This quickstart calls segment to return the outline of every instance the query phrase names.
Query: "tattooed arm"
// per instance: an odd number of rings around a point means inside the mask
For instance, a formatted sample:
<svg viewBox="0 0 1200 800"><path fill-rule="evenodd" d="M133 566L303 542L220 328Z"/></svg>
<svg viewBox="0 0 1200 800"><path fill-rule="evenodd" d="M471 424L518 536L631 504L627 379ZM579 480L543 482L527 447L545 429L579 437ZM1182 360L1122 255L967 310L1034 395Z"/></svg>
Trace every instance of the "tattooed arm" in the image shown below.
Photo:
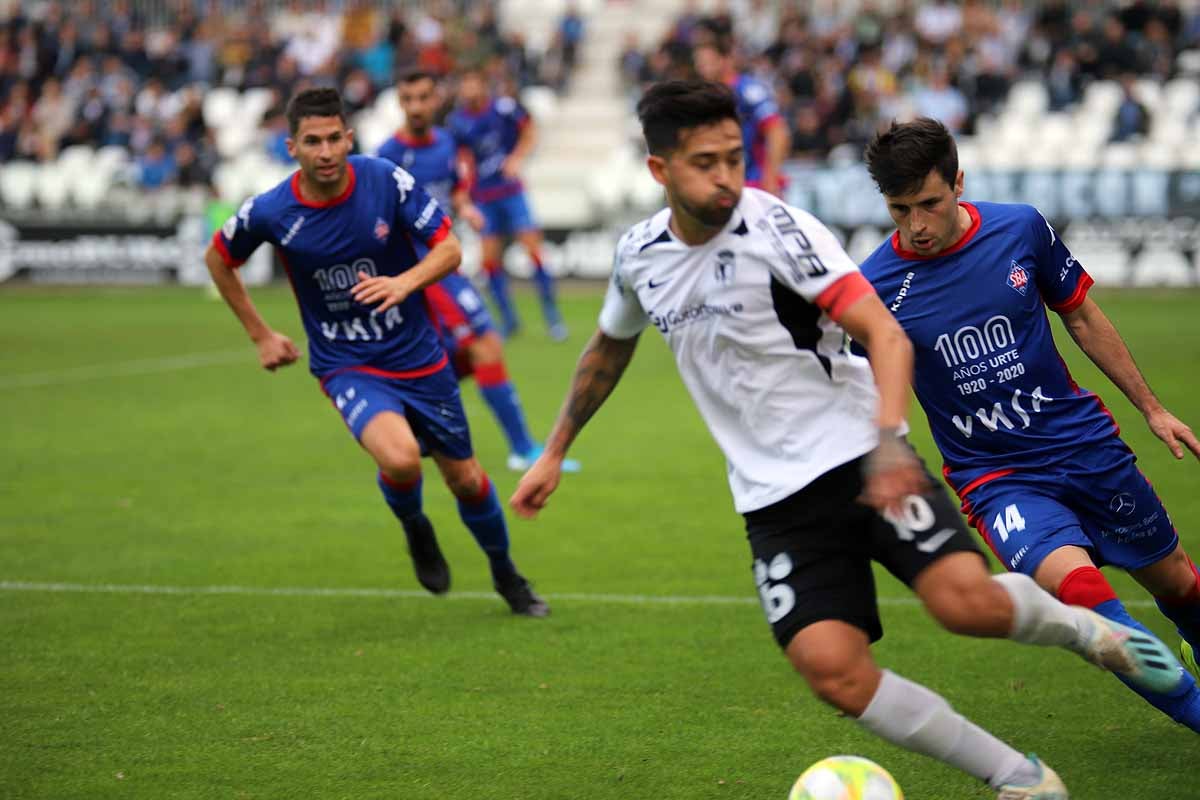
<svg viewBox="0 0 1200 800"><path fill-rule="evenodd" d="M631 359L638 340L637 336L627 339L611 338L598 329L586 347L577 365L567 396L542 455L522 478L509 504L520 516L532 518L544 507L549 496L556 489L561 473L561 465L569 447L583 427L609 396Z"/></svg>

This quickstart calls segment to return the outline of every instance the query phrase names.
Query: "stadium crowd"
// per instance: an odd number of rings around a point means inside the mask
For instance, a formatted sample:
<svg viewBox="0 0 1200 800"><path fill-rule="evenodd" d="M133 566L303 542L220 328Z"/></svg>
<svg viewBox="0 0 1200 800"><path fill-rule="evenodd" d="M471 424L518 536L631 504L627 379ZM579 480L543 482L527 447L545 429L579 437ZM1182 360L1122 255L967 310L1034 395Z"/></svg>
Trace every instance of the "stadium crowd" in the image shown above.
<svg viewBox="0 0 1200 800"><path fill-rule="evenodd" d="M283 104L294 91L310 86L337 85L351 115L368 105L404 71L416 67L447 75L463 64L483 64L496 85L508 93L534 83L564 89L583 30L581 17L572 7L567 10L547 51L535 54L520 31L502 32L493 2L435 2L382 8L365 0L291 0L280 9L257 0L237 4L176 0L163 6L161 18L145 19L128 0L73 0L69 2L20 3L16 13L0 21L0 162L16 159L51 161L65 147L78 144L127 147L135 165L132 176L142 188L210 186L218 155L214 131L204 123L203 96L208 87L266 88L275 94L264 120L268 153L288 162Z"/></svg>
<svg viewBox="0 0 1200 800"><path fill-rule="evenodd" d="M1181 73L1181 53L1200 46L1200 8L1184 12L1177 3L1140 0L1120 5L1095 0L1027 2L1021 0L901 3L898 10L875 11L872 4L852 13L831 2L827 13L807 15L791 5L762 0L729 0L718 13L703 15L691 1L662 40L643 50L634 31L628 34L619 67L634 98L650 83L669 77L684 77L692 73L692 50L698 43L723 38L732 39L742 68L772 86L792 134L792 157L822 159L838 145L849 145L858 153L879 126L897 117L928 116L940 119L955 133L971 133L979 116L997 109L1016 80L1029 76L1045 81L1052 111L1068 108L1079 101L1088 82L1098 79L1118 80L1126 87L1113 130L1114 141L1145 132L1150 115L1132 89L1134 76L1166 80Z"/></svg>

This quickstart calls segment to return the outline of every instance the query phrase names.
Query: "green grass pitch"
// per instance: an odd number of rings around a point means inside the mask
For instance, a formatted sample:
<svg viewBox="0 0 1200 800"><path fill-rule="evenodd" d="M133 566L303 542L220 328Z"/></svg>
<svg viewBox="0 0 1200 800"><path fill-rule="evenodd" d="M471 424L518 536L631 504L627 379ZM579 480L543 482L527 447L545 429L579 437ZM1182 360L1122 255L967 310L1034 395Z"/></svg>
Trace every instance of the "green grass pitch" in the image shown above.
<svg viewBox="0 0 1200 800"><path fill-rule="evenodd" d="M549 620L514 619L490 589L485 561L457 520L450 496L429 470L427 504L453 568L454 592L443 600L419 595L397 526L378 495L370 465L302 365L273 375L263 372L230 313L195 289L57 290L11 286L0 295L0 798L402 798L406 800L783 800L793 779L811 762L834 753L857 753L884 763L913 800L987 798L985 789L950 769L883 744L813 699L776 650L755 600L744 533L728 496L722 460L689 402L659 335L649 330L622 384L576 445L584 474L567 477L540 521L511 521L516 561L554 605ZM1110 678L1061 652L941 634L893 579L880 575L887 637L875 648L880 662L945 694L962 712L1059 769L1079 800L1195 800L1198 742ZM1197 293L1098 293L1167 406L1199 425ZM600 304L598 288L568 289L564 302L573 337L559 346L542 337L531 296L521 296L528 331L509 346L509 363L537 435L546 433ZM1062 348L1080 382L1103 393L1186 539L1200 551L1200 463L1175 463L1124 400L1067 341ZM502 438L470 385L463 391L480 458L506 498L518 477L505 471ZM299 320L286 287L254 292L269 321L299 338ZM1109 573L1136 613L1170 643L1177 637L1129 579ZM914 441L928 457L934 452L918 409Z"/></svg>

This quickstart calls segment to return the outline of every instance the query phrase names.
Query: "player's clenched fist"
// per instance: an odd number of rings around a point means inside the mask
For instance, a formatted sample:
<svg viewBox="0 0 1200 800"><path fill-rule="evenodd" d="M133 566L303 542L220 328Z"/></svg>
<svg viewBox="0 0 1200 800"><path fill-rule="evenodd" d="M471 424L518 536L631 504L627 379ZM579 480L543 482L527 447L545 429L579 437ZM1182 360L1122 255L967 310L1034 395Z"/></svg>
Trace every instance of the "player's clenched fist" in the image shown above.
<svg viewBox="0 0 1200 800"><path fill-rule="evenodd" d="M526 518L533 518L544 508L549 497L557 487L561 476L561 460L547 455L543 454L523 476L509 502L513 510L520 516Z"/></svg>
<svg viewBox="0 0 1200 800"><path fill-rule="evenodd" d="M382 312L403 302L411 292L407 282L398 276L371 276L361 270L358 274L359 281L352 289L352 295L355 301L361 304L370 305L379 304L375 312Z"/></svg>
<svg viewBox="0 0 1200 800"><path fill-rule="evenodd" d="M290 365L299 359L301 353L289 337L275 331L269 331L265 336L256 342L261 366L268 370L273 371L279 367Z"/></svg>

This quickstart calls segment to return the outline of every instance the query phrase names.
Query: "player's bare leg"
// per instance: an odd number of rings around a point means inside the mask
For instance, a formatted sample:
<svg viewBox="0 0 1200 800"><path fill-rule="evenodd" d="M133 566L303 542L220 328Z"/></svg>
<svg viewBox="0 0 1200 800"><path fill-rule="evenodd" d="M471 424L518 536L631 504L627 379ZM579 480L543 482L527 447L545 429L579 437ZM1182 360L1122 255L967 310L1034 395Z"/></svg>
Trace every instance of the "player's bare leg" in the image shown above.
<svg viewBox="0 0 1200 800"><path fill-rule="evenodd" d="M432 524L422 509L420 447L406 419L400 414L386 410L378 414L364 427L360 442L379 467L378 483L386 501L403 527L417 578L423 587L434 594L443 594L450 588L450 570L438 544Z"/></svg>
<svg viewBox="0 0 1200 800"><path fill-rule="evenodd" d="M1180 649L1181 659L1196 678L1200 680L1200 668L1197 664L1196 653L1200 648L1200 571L1179 544L1173 552L1163 559L1142 569L1130 571L1134 578L1155 596L1159 608L1176 626L1182 638Z"/></svg>
<svg viewBox="0 0 1200 800"><path fill-rule="evenodd" d="M529 229L517 232L516 237L528 253L534 268L533 279L537 288L544 317L550 337L556 341L562 341L567 338L568 332L560 314L557 304L554 278L546 271L542 258L542 245L543 239L541 231L536 229Z"/></svg>
<svg viewBox="0 0 1200 800"><path fill-rule="evenodd" d="M489 291L500 315L501 321L501 333L504 338L511 338L521 326L513 303L507 275L502 262L502 239L494 234L486 234L481 237L481 258L488 282Z"/></svg>
<svg viewBox="0 0 1200 800"><path fill-rule="evenodd" d="M519 573L510 556L508 531L503 511L493 485L476 458L457 459L435 452L433 457L441 472L447 486L457 499L460 517L488 558L495 589L506 601L514 613L534 617L543 617L549 615L549 606L533 590L529 582Z"/></svg>
<svg viewBox="0 0 1200 800"><path fill-rule="evenodd" d="M1065 647L1104 669L1119 673L1141 687L1158 692L1169 692L1177 687L1181 676L1178 665L1168 649L1152 635L1106 619L1090 609L1061 603L1027 576L1015 572L994 576L989 573L983 560L974 554L956 553L939 559L917 576L912 587L933 616L949 630L965 635L1006 638L1028 644Z"/></svg>
<svg viewBox="0 0 1200 800"><path fill-rule="evenodd" d="M1025 756L954 711L944 698L924 687L878 667L871 656L868 637L862 629L840 620L825 620L803 627L787 646L786 656L821 700L856 718L861 725L889 742L939 760L987 782L1003 800L1031 798L1042 800L1064 800L1069 796L1057 775L1034 758Z"/></svg>

